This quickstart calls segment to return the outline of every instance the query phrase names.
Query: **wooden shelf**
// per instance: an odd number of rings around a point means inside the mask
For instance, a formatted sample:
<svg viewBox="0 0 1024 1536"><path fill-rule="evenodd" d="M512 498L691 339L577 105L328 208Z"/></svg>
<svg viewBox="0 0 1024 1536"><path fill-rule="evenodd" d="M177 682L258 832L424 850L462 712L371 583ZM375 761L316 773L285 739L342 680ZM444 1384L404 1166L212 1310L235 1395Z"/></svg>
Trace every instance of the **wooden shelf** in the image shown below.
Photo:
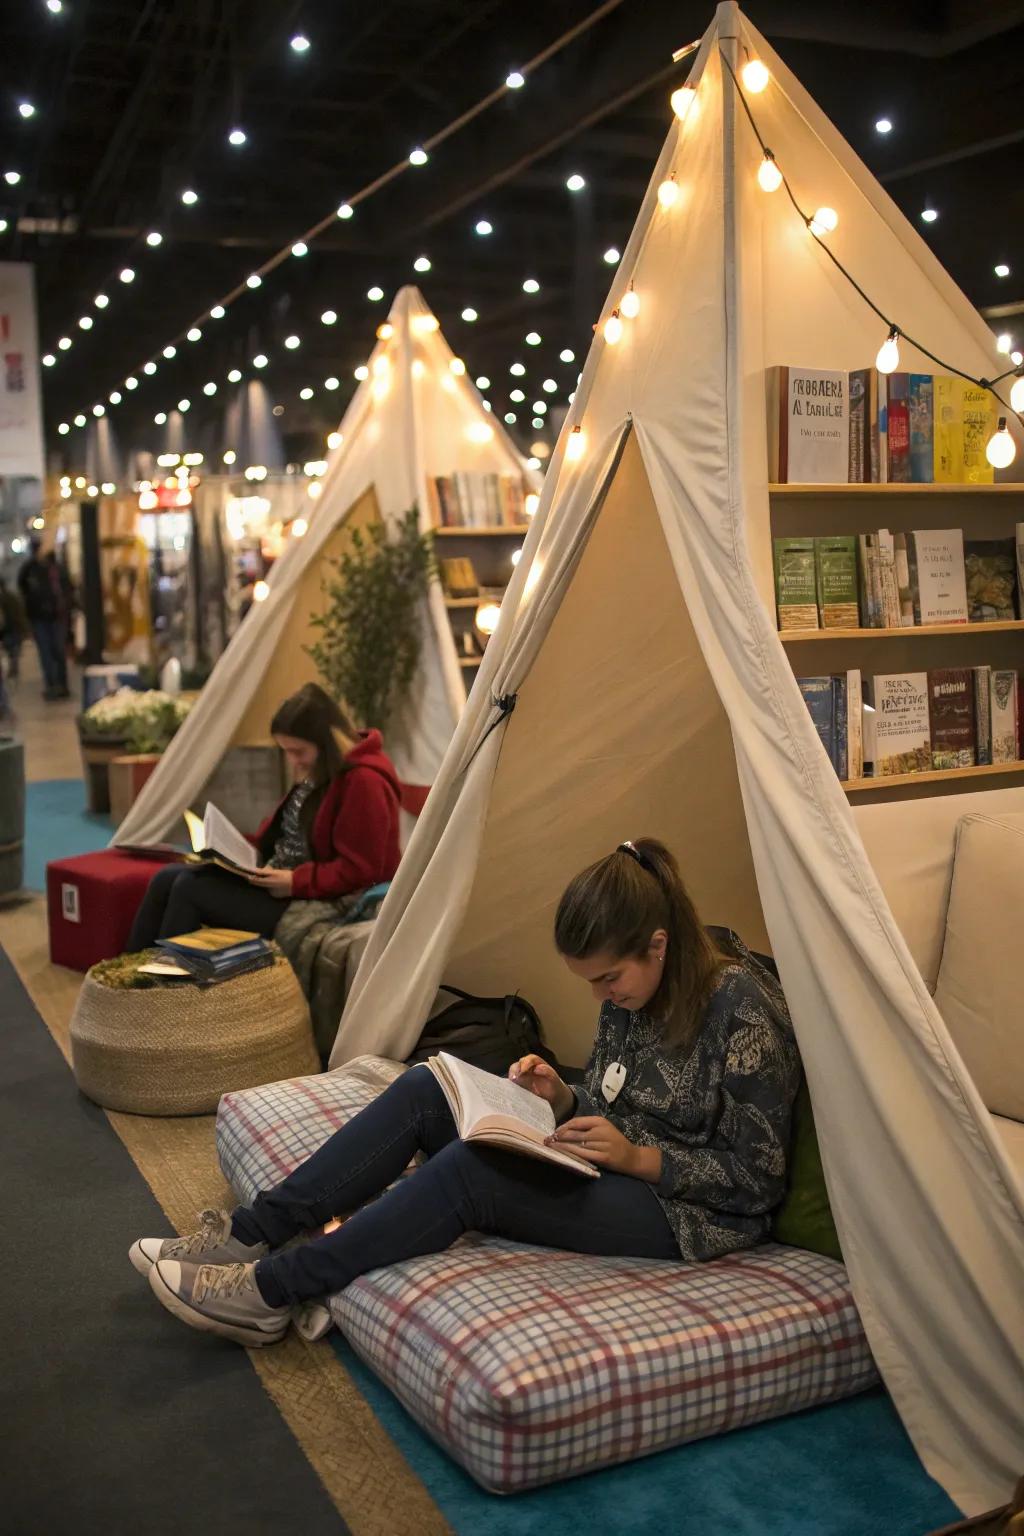
<svg viewBox="0 0 1024 1536"><path fill-rule="evenodd" d="M524 537L529 530L529 524L521 525L470 527L437 527L432 530L435 537Z"/></svg>
<svg viewBox="0 0 1024 1536"><path fill-rule="evenodd" d="M465 670L469 670L477 668L481 663L484 657L470 657L460 656L459 661L460 667Z"/></svg>
<svg viewBox="0 0 1024 1536"><path fill-rule="evenodd" d="M1024 760L1015 762L985 765L959 769L926 771L914 773L860 779L852 781L842 781L842 788L850 794L892 789L903 789L917 785L1002 775L1024 776Z"/></svg>
<svg viewBox="0 0 1024 1536"><path fill-rule="evenodd" d="M445 605L447 609L452 610L476 608L486 603L495 603L500 605L504 596L504 591L489 591L470 597L445 597ZM1020 626L1024 629L1024 623Z"/></svg>
<svg viewBox="0 0 1024 1536"><path fill-rule="evenodd" d="M805 497L820 496L867 495L925 495L930 494L953 495L977 495L1010 494L1024 496L1024 481L1012 483L1004 482L984 484L950 483L880 483L870 482L838 484L770 483L768 487L770 494Z"/></svg>
<svg viewBox="0 0 1024 1536"><path fill-rule="evenodd" d="M985 633L1024 632L1024 620L982 623L919 625L896 628L839 628L778 631L783 644L851 639L862 640L897 637L915 637L975 635Z"/></svg>

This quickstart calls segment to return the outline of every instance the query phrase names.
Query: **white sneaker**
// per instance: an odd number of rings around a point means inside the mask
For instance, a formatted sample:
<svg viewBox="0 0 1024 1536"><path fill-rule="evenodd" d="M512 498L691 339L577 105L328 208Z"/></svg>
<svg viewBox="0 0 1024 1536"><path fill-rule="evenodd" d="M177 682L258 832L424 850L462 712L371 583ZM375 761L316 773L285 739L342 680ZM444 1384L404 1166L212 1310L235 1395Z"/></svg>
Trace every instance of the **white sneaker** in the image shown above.
<svg viewBox="0 0 1024 1536"><path fill-rule="evenodd" d="M287 1330L291 1319L291 1307L271 1307L261 1297L255 1281L255 1264L236 1263L220 1266L183 1259L160 1259L153 1264L149 1272L150 1285L161 1304L177 1318L197 1330L211 1332L250 1347L280 1342Z"/></svg>
<svg viewBox="0 0 1024 1536"><path fill-rule="evenodd" d="M129 1251L129 1260L138 1273L147 1276L153 1264L162 1259L187 1258L213 1265L254 1262L270 1252L267 1244L246 1245L231 1235L230 1213L209 1209L201 1212L199 1229L191 1234L167 1238L141 1238L134 1243Z"/></svg>

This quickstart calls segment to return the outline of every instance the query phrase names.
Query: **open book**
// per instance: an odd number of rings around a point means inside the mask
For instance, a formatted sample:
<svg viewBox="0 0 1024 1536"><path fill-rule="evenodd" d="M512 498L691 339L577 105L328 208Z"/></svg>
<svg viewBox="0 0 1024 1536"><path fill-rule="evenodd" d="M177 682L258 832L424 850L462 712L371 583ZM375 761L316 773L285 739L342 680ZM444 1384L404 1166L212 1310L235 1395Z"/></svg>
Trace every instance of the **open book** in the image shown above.
<svg viewBox="0 0 1024 1536"><path fill-rule="evenodd" d="M568 1148L545 1145L545 1138L551 1135L557 1125L549 1103L514 1082L479 1069L445 1052L441 1052L424 1063L442 1087L462 1139L480 1141L528 1156L560 1164L586 1176L599 1177L599 1169Z"/></svg>
<svg viewBox="0 0 1024 1536"><path fill-rule="evenodd" d="M202 820L191 809L183 812L191 846L191 853L171 844L137 845L129 844L119 845L126 852L152 857L189 862L211 862L231 873L245 876L259 867L257 852L245 837L215 805L208 803Z"/></svg>

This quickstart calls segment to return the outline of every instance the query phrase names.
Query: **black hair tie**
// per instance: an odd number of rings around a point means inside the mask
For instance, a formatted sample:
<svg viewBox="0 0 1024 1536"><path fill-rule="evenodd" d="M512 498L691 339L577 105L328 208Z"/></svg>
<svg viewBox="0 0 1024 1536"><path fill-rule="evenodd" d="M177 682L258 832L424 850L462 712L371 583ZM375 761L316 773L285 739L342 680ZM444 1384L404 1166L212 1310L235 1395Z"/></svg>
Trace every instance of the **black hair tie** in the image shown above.
<svg viewBox="0 0 1024 1536"><path fill-rule="evenodd" d="M619 844L616 850L627 854L657 879L658 875L656 867L651 859L640 850L629 840Z"/></svg>

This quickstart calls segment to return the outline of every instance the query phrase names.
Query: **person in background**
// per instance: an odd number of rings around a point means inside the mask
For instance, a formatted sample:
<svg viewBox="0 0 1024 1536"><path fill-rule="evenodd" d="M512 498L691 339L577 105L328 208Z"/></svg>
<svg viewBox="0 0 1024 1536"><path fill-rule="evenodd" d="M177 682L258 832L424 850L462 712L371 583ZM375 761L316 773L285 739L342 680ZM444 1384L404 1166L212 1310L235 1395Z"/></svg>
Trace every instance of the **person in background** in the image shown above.
<svg viewBox="0 0 1024 1536"><path fill-rule="evenodd" d="M669 849L652 838L624 844L575 877L563 894L555 917L555 945L568 967L602 1006L584 1084L572 1088L537 1054L520 1058L508 1075L550 1105L556 1126L549 1141L571 1149L602 1172L597 1180L493 1146L460 1140L445 1094L429 1069L411 1067L283 1180L233 1212L205 1212L198 1231L184 1238L140 1238L128 1255L164 1307L186 1324L252 1346L281 1340L296 1306L341 1291L367 1271L445 1249L470 1230L574 1252L690 1262L708 1260L767 1240L774 1208L784 1196L791 1113L801 1074L795 1036L780 984L733 933L703 927ZM301 1234L314 1234L335 1216L346 1216L341 1225L293 1248L284 1246ZM399 1177L419 1152L427 1159L406 1178Z"/></svg>
<svg viewBox="0 0 1024 1536"><path fill-rule="evenodd" d="M398 867L400 788L395 769L384 752L379 730L358 732L339 705L317 684L307 684L279 707L271 723L271 733L288 760L294 779L293 787L254 838L262 864L247 879L215 867L171 864L153 876L134 922L126 949L131 953L151 947L157 938L185 934L205 925L254 931L271 938L289 899L335 899L391 879Z"/></svg>
<svg viewBox="0 0 1024 1536"><path fill-rule="evenodd" d="M8 585L5 578L0 574L0 640L7 655L9 664L8 675L12 682L18 680L20 672L20 656L22 644L30 630L23 601L18 591Z"/></svg>
<svg viewBox="0 0 1024 1536"><path fill-rule="evenodd" d="M31 552L18 573L18 585L38 651L44 680L44 698L51 700L69 698L66 658L71 601L71 588L67 573L51 549L44 557L41 553L41 541L33 536L30 546Z"/></svg>

